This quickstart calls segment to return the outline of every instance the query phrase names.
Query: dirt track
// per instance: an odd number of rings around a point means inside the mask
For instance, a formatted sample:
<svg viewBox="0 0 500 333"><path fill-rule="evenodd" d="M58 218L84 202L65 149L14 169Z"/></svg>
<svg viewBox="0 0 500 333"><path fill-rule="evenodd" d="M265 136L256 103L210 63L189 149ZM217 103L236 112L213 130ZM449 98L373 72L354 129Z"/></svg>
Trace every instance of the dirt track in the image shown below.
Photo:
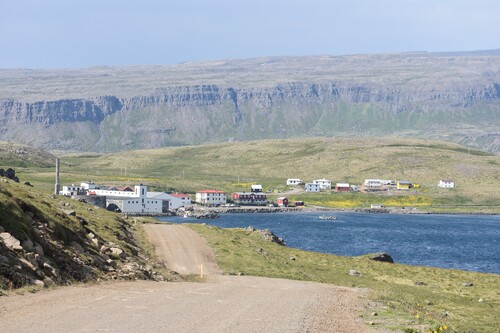
<svg viewBox="0 0 500 333"><path fill-rule="evenodd" d="M0 297L0 332L25 332L29 331L44 332L184 332L371 332L361 321L358 315L363 303L360 297L364 291L315 283L253 277L219 276L211 252L203 238L184 227L161 225L146 227L163 260L187 272L196 271L202 261L212 276L207 283L180 283L126 282L63 288L22 296ZM181 248L187 259L178 260L172 246ZM178 245L169 244L171 237L177 237ZM172 249L162 253L165 246Z"/></svg>

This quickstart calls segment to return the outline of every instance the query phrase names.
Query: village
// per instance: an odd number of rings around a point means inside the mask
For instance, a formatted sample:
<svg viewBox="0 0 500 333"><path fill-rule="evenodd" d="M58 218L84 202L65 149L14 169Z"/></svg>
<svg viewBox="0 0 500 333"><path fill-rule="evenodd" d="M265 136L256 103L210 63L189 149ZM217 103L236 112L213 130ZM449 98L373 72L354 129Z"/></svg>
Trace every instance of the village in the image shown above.
<svg viewBox="0 0 500 333"><path fill-rule="evenodd" d="M301 208L305 206L305 201L291 200L287 195L327 192L353 192L378 193L389 192L400 193L413 189L420 188L420 184L411 182L407 180L400 180L366 179L360 186L347 183L336 183L332 186L332 181L327 179L317 179L307 183L297 178L288 178L286 182L287 191L270 190L264 191L262 185L258 184L251 185L248 191L233 192L229 195L225 191L214 189L205 189L197 191L192 199L190 194L180 193L171 193L148 191L147 185L123 186L112 186L98 185L91 181L83 182L78 185L63 186L61 190L56 180L56 194L87 202L99 207L112 211L130 214L156 215L177 213L186 214L185 211L192 211L197 207L256 207L261 206L287 208L296 207ZM455 188L454 180L440 179L437 186L441 188ZM372 204L371 208L382 208L383 205Z"/></svg>

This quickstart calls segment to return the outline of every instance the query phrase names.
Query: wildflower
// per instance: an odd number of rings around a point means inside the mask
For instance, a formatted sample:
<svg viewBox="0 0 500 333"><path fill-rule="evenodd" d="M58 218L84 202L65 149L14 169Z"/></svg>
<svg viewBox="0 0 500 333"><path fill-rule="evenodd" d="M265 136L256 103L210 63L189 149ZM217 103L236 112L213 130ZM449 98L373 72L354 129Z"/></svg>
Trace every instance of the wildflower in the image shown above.
<svg viewBox="0 0 500 333"><path fill-rule="evenodd" d="M443 329L446 330L447 328L446 324L445 326L444 324Z"/></svg>
<svg viewBox="0 0 500 333"><path fill-rule="evenodd" d="M419 319L420 315L419 317L419 314L416 314L415 318L418 319Z"/></svg>

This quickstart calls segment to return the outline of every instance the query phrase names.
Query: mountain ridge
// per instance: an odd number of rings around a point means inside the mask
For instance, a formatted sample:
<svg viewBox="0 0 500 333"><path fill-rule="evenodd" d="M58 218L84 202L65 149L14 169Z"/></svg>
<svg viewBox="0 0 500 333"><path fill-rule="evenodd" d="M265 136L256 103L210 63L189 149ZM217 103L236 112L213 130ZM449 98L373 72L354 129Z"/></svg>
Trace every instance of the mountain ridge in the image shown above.
<svg viewBox="0 0 500 333"><path fill-rule="evenodd" d="M282 138L302 136L374 136L386 135L427 137L457 142L492 152L500 152L500 56L441 56L412 53L411 54L301 57L272 57L167 66L138 66L131 68L105 68L78 70L2 70L0 76L4 82L0 87L0 139L35 145L50 149L106 151L265 138Z"/></svg>

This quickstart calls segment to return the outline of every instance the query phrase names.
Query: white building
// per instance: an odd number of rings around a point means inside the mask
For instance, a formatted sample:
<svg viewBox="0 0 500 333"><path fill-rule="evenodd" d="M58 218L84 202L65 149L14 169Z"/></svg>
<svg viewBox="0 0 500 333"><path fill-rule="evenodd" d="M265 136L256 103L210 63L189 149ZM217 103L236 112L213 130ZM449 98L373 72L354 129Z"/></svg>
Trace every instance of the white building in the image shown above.
<svg viewBox="0 0 500 333"><path fill-rule="evenodd" d="M169 202L169 209L177 209L181 207L184 207L191 204L191 199L188 194L175 193L171 193L169 194L161 192L150 192L151 194L150 196L154 198L159 197L157 198L162 198L162 200L168 200Z"/></svg>
<svg viewBox="0 0 500 333"><path fill-rule="evenodd" d="M71 186L63 186L61 191L59 191L59 194L65 196L71 197L75 195L83 195L85 194L85 190L83 187L72 184Z"/></svg>
<svg viewBox="0 0 500 333"><path fill-rule="evenodd" d="M224 191L214 190L203 190L201 191L197 191L196 194L196 202L202 204L210 205L225 204L227 201L226 194Z"/></svg>
<svg viewBox="0 0 500 333"><path fill-rule="evenodd" d="M455 182L453 180L445 179L441 179L438 184L438 187L443 188L454 188L455 186Z"/></svg>
<svg viewBox="0 0 500 333"><path fill-rule="evenodd" d="M251 192L257 193L262 192L263 192L263 190L262 185L251 185Z"/></svg>
<svg viewBox="0 0 500 333"><path fill-rule="evenodd" d="M314 183L306 183L305 186L305 191L308 192L320 192L320 184Z"/></svg>
<svg viewBox="0 0 500 333"><path fill-rule="evenodd" d="M331 188L331 181L323 178L324 179L321 179L313 180L313 183L318 184L319 184L320 188L320 190L330 190Z"/></svg>
<svg viewBox="0 0 500 333"><path fill-rule="evenodd" d="M116 205L123 213L162 213L163 202L161 199L148 197L147 186L139 185L134 187L134 191L130 191L131 187L121 188L119 190L105 189L96 189L91 191L95 193L94 195L102 196L106 196L106 207L108 207L112 204Z"/></svg>
<svg viewBox="0 0 500 333"><path fill-rule="evenodd" d="M286 181L287 186L296 186L304 183L303 180L299 179L287 179L287 183Z"/></svg>

